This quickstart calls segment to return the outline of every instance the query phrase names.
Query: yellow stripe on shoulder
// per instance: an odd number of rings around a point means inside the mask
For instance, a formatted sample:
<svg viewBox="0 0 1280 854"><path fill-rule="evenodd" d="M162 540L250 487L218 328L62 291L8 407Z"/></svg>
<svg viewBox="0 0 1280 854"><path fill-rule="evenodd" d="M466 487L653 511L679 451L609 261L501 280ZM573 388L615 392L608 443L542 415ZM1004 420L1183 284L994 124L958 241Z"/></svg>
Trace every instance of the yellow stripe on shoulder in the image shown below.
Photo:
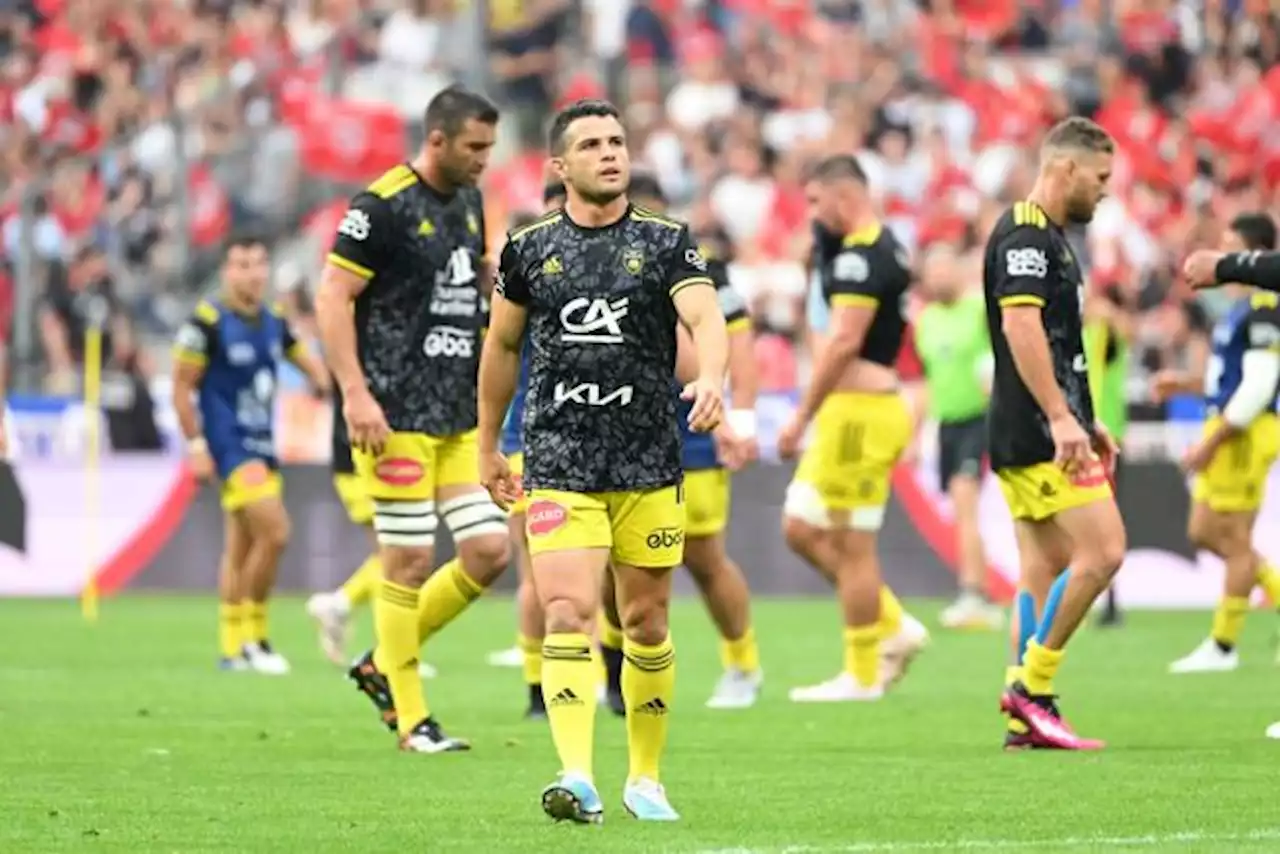
<svg viewBox="0 0 1280 854"><path fill-rule="evenodd" d="M513 242L522 238L529 234L557 223L562 219L562 212L558 211L553 211L544 215L540 218L526 225L512 231L508 235L508 241Z"/></svg>
<svg viewBox="0 0 1280 854"><path fill-rule="evenodd" d="M399 164L389 170L369 185L367 191L380 198L389 199L418 182L418 175L407 164Z"/></svg>
<svg viewBox="0 0 1280 854"><path fill-rule="evenodd" d="M639 206L634 206L631 211L630 215L631 219L641 222L650 222L674 229L681 229L685 224L664 215Z"/></svg>
<svg viewBox="0 0 1280 854"><path fill-rule="evenodd" d="M1001 307L1016 307L1021 306L1044 307L1046 303L1044 299L1033 295L1014 295L1005 297L999 299L997 304Z"/></svg>
<svg viewBox="0 0 1280 854"><path fill-rule="evenodd" d="M1014 204L1013 215L1015 226L1027 226L1045 230L1048 225L1048 218L1042 208L1034 202L1028 201L1019 201Z"/></svg>
<svg viewBox="0 0 1280 854"><path fill-rule="evenodd" d="M1259 309L1275 308L1280 307L1280 294L1259 291L1252 294L1250 300L1250 304L1252 308Z"/></svg>
<svg viewBox="0 0 1280 854"><path fill-rule="evenodd" d="M862 246L872 246L879 238L883 229L881 224L877 222L859 229L846 235L843 240L843 246L847 247Z"/></svg>
<svg viewBox="0 0 1280 854"><path fill-rule="evenodd" d="M216 306L206 300L202 300L195 308L193 313L195 318L199 321L209 325L213 325L218 321L220 314Z"/></svg>

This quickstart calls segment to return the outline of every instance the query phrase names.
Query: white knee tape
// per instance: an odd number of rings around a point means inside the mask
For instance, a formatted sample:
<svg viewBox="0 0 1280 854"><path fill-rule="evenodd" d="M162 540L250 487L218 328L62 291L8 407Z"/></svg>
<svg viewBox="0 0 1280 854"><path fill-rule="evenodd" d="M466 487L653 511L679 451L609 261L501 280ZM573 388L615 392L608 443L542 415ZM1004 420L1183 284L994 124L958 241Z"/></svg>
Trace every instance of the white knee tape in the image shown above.
<svg viewBox="0 0 1280 854"><path fill-rule="evenodd" d="M454 498L440 504L439 512L451 534L455 543L482 536L507 536L508 532L506 513L497 506L486 492L476 492Z"/></svg>
<svg viewBox="0 0 1280 854"><path fill-rule="evenodd" d="M434 501L393 501L375 500L373 521L378 543L382 545L415 548L428 548L434 546L434 535L438 523Z"/></svg>
<svg viewBox="0 0 1280 854"><path fill-rule="evenodd" d="M867 507L857 508L851 511L849 517L848 527L853 530L868 532L878 531L882 527L885 514L885 505L875 507Z"/></svg>
<svg viewBox="0 0 1280 854"><path fill-rule="evenodd" d="M785 516L823 530L830 530L833 526L831 517L817 489L811 484L799 481L792 481L788 486L785 494L783 511Z"/></svg>

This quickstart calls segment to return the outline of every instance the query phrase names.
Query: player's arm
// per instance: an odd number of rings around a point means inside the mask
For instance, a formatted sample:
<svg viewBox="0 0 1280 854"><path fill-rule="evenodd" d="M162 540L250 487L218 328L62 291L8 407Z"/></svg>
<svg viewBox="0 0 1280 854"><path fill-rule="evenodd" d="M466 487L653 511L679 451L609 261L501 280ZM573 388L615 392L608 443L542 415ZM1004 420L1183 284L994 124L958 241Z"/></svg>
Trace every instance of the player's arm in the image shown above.
<svg viewBox="0 0 1280 854"><path fill-rule="evenodd" d="M1216 280L1219 284L1232 282L1252 285L1269 291L1280 292L1280 251L1254 251L1227 253L1217 260L1214 270Z"/></svg>
<svg viewBox="0 0 1280 854"><path fill-rule="evenodd" d="M320 359L313 354L302 340L297 337L287 323L283 335L283 347L285 358L305 375L312 390L320 395L327 395L331 386L330 375Z"/></svg>
<svg viewBox="0 0 1280 854"><path fill-rule="evenodd" d="M323 268L315 301L316 316L326 360L343 394L347 397L366 389L366 380L359 360L353 308L354 301L367 288L382 266L391 240L391 217L385 201L370 193L362 193L354 198L344 217Z"/></svg>
<svg viewBox="0 0 1280 854"><path fill-rule="evenodd" d="M717 292L728 335L728 365L731 407L728 418L736 434L743 438L753 438L756 433L756 408L759 380L754 345L754 336L746 302L728 280L727 271L722 263L713 262L710 269L717 286Z"/></svg>
<svg viewBox="0 0 1280 854"><path fill-rule="evenodd" d="M676 328L677 344L675 373L676 379L684 385L694 381L698 378L698 366L695 345L690 333L683 323L679 323Z"/></svg>
<svg viewBox="0 0 1280 854"><path fill-rule="evenodd" d="M722 387L728 364L728 332L714 283L709 274L707 261L691 241L686 225L678 245L668 284L668 293L680 320L689 329L694 345L699 380L709 382Z"/></svg>
<svg viewBox="0 0 1280 854"><path fill-rule="evenodd" d="M172 383L172 402L180 429L189 449L195 451L203 448L205 442L195 403L208 363L218 346L217 309L203 302L177 333L172 351L173 370Z"/></svg>
<svg viewBox="0 0 1280 854"><path fill-rule="evenodd" d="M1049 263L1052 252L1047 231L1033 226L1022 226L1001 242L995 262L998 266L994 296L1000 309L1003 332L1018 374L1041 410L1050 421L1071 416L1066 399L1055 377L1050 346L1042 319L1042 312L1047 302Z"/></svg>
<svg viewBox="0 0 1280 854"><path fill-rule="evenodd" d="M1275 397L1277 386L1280 382L1280 310L1277 306L1277 296L1270 294L1259 294L1254 297L1255 306L1248 319L1247 334L1248 348L1242 356L1242 370L1240 384L1222 409L1222 416L1214 430L1202 442L1213 450L1232 436L1245 430L1268 409Z"/></svg>
<svg viewBox="0 0 1280 854"><path fill-rule="evenodd" d="M833 261L830 287L830 321L827 341L816 360L810 384L802 398L796 416L806 424L812 419L826 397L834 390L848 366L858 357L884 292L884 274L877 270L869 254L861 247L847 247Z"/></svg>
<svg viewBox="0 0 1280 854"><path fill-rule="evenodd" d="M515 391L519 376L521 351L526 327L530 292L523 274L518 250L509 240L502 253L491 308L490 324L482 346L478 383L478 440L480 453L497 453L502 426Z"/></svg>

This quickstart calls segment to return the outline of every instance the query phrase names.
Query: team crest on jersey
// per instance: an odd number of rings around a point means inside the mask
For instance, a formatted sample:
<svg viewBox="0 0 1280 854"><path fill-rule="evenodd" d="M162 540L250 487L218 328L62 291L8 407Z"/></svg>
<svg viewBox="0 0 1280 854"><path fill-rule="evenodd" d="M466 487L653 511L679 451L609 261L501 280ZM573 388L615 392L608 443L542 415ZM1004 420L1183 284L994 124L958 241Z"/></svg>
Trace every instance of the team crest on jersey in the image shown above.
<svg viewBox="0 0 1280 854"><path fill-rule="evenodd" d="M638 249L627 249L622 254L622 263L624 268L629 274L634 275L639 274L644 264L644 257L642 251Z"/></svg>
<svg viewBox="0 0 1280 854"><path fill-rule="evenodd" d="M561 274L563 271L563 263L560 255L555 255L545 260L542 266L542 271L544 275L552 276Z"/></svg>
<svg viewBox="0 0 1280 854"><path fill-rule="evenodd" d="M478 219L472 211L468 210L466 216L466 222L468 230L471 234L478 234L479 230L479 224Z"/></svg>

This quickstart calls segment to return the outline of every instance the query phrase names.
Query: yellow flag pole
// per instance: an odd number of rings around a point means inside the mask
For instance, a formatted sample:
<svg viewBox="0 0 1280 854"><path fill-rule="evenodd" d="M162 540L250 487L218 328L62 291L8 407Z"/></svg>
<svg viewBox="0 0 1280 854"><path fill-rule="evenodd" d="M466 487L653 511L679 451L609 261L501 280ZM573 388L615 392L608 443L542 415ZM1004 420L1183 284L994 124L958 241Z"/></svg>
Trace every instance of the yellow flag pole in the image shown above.
<svg viewBox="0 0 1280 854"><path fill-rule="evenodd" d="M102 331L101 318L91 318L85 332L84 361L84 411L86 420L85 475L85 552L88 565L87 579L80 596L81 611L85 620L95 623L99 616L98 559L102 505L101 490L101 421Z"/></svg>

